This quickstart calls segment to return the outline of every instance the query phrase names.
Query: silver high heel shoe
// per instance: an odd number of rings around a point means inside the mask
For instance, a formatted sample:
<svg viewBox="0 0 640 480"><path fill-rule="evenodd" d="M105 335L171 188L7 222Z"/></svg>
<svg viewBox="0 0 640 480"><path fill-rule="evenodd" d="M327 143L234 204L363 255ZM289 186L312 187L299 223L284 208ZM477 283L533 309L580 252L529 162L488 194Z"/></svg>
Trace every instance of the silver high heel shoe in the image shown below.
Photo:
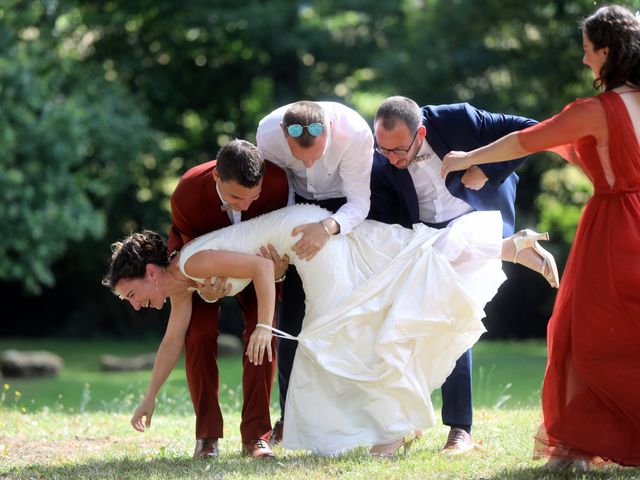
<svg viewBox="0 0 640 480"><path fill-rule="evenodd" d="M544 276L550 285L555 288L558 288L559 282L559 276L555 260L552 254L539 245L538 240L549 240L549 236L548 232L540 233L527 229L517 232L512 238L515 248L515 253L513 262L517 264L517 259L520 252L526 249L531 248L542 258L543 262L542 267L539 273Z"/></svg>
<svg viewBox="0 0 640 480"><path fill-rule="evenodd" d="M371 456L379 458L391 458L397 455L401 448L403 448L403 455L406 456L408 455L410 448L414 441L421 436L422 432L420 431L413 431L403 437L396 447L390 450L386 451L375 451L374 449L377 447L387 447L394 444L398 442L397 441L390 444L378 445L373 446L370 450L369 453Z"/></svg>
<svg viewBox="0 0 640 480"><path fill-rule="evenodd" d="M586 460L551 456L548 461L543 467L546 470L559 472L564 471L569 471L573 469L579 473L586 472L590 471L590 462Z"/></svg>

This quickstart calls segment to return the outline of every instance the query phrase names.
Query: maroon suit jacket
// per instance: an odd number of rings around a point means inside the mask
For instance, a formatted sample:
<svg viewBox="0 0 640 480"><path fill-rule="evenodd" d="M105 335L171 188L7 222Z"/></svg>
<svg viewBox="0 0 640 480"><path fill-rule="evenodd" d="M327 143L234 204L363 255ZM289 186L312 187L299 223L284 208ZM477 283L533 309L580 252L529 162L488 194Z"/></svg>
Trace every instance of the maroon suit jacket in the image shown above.
<svg viewBox="0 0 640 480"><path fill-rule="evenodd" d="M217 163L213 160L194 167L189 170L182 176L178 185L171 196L172 223L170 231L168 247L169 252L178 251L187 243L197 237L212 231L229 226L231 222L226 212L221 209L222 203L217 193L216 186L212 173ZM285 207L288 199L288 184L285 172L273 163L265 160L265 172L263 177L261 194L250 206L248 210L242 213L242 221Z"/></svg>

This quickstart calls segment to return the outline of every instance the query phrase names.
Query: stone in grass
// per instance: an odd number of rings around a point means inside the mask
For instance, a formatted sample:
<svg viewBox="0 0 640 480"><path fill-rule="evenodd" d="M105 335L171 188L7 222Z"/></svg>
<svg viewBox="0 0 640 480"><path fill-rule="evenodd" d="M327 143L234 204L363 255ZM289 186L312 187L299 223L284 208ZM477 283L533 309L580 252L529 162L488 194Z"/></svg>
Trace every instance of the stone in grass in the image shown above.
<svg viewBox="0 0 640 480"><path fill-rule="evenodd" d="M101 370L114 372L119 371L126 371L149 370L153 368L156 353L148 353L130 357L111 355L107 354L101 355L99 359ZM227 334L220 334L218 337L218 356L227 356L242 355L243 351L243 345L241 339L233 335Z"/></svg>
<svg viewBox="0 0 640 480"><path fill-rule="evenodd" d="M218 356L226 356L243 355L243 344L241 339L234 335L228 334L219 334L217 343L218 347Z"/></svg>
<svg viewBox="0 0 640 480"><path fill-rule="evenodd" d="M156 356L156 352L131 356L119 356L107 354L100 356L99 361L101 370L109 372L149 370L152 369Z"/></svg>
<svg viewBox="0 0 640 480"><path fill-rule="evenodd" d="M61 357L54 353L47 351L29 351L5 350L0 358L0 370L5 377L25 378L46 377L56 376L63 367L64 363Z"/></svg>

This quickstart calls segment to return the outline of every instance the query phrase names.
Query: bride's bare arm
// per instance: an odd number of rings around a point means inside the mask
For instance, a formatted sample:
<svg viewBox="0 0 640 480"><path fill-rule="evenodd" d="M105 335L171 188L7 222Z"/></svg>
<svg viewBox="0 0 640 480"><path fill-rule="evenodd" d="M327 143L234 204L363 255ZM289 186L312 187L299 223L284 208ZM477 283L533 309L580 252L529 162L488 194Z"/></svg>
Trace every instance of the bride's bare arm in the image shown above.
<svg viewBox="0 0 640 480"><path fill-rule="evenodd" d="M183 347L192 309L191 292L186 292L171 298L171 311L166 331L157 353L150 381L145 396L136 409L131 419L131 425L137 430L143 432L145 428L150 426L155 404L155 400L159 390L178 361ZM142 418L146 418L144 424Z"/></svg>
<svg viewBox="0 0 640 480"><path fill-rule="evenodd" d="M211 250L205 250L195 254L188 259L184 266L184 270L189 276L199 278L224 277L249 279L253 281L258 303L258 324L271 326L274 316L275 304L274 266L271 260L259 256L227 251ZM269 330L257 327L250 337L247 349L247 355L250 361L257 365L262 364L265 352L268 360L272 360L271 340L272 336Z"/></svg>

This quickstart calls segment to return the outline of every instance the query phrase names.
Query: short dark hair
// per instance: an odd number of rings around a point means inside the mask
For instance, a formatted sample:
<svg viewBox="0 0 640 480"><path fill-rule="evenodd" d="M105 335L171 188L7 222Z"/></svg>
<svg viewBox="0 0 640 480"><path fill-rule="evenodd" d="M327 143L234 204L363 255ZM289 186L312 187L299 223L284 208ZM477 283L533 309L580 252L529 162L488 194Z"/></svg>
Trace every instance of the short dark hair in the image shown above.
<svg viewBox="0 0 640 480"><path fill-rule="evenodd" d="M135 279L144 278L146 274L146 266L151 263L165 268L169 263L166 241L157 233L150 230L145 230L139 233L131 233L121 241L116 242L111 245L112 254L107 273L102 280L102 284L108 287L113 291L121 279Z"/></svg>
<svg viewBox="0 0 640 480"><path fill-rule="evenodd" d="M616 5L602 7L581 22L579 26L593 45L594 49L608 48L608 54L599 74L594 83L594 87L598 89L603 87L609 90L628 84L640 86L640 21L631 11L624 7Z"/></svg>
<svg viewBox="0 0 640 480"><path fill-rule="evenodd" d="M321 105L315 102L309 101L299 101L290 105L284 113L282 124L285 129L293 124L298 124L303 126L315 123L319 123L324 124L325 132L328 126L325 123L325 113ZM319 137L310 135L307 129L303 129L302 134L298 137L290 137L303 148L307 148L315 144Z"/></svg>
<svg viewBox="0 0 640 480"><path fill-rule="evenodd" d="M218 153L217 158L216 169L222 182L234 181L244 188L252 188L258 185L264 174L264 159L259 149L251 143L245 140L236 139L229 142L222 147Z"/></svg>
<svg viewBox="0 0 640 480"><path fill-rule="evenodd" d="M384 100L379 107L376 113L375 122L381 121L382 127L386 130L391 130L395 127L397 122L400 121L407 125L410 131L416 131L422 124L422 110L414 100L403 96L392 96Z"/></svg>

